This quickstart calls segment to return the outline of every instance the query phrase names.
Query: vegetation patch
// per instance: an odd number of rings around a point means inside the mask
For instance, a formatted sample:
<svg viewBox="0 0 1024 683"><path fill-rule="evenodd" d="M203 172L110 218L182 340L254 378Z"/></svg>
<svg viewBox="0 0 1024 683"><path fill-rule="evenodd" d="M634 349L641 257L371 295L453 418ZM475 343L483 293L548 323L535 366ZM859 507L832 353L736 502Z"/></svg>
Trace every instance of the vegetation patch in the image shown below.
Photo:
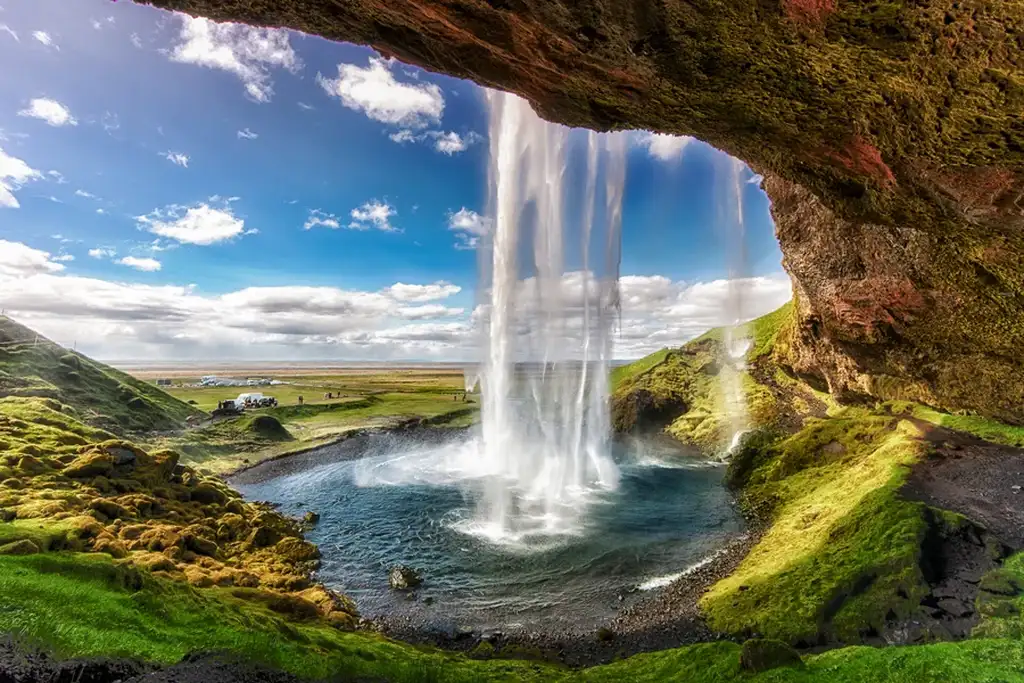
<svg viewBox="0 0 1024 683"><path fill-rule="evenodd" d="M855 641L884 625L888 618L907 616L928 591L917 560L927 527L920 504L901 501L897 494L909 466L923 455L919 434L912 424L884 416L858 416L811 420L802 431L769 445L750 444L760 452L739 459L749 474L732 477L742 485L745 508L770 521L770 527L734 574L715 585L700 602L712 627L723 632L776 638L790 643L808 645L823 641Z"/></svg>

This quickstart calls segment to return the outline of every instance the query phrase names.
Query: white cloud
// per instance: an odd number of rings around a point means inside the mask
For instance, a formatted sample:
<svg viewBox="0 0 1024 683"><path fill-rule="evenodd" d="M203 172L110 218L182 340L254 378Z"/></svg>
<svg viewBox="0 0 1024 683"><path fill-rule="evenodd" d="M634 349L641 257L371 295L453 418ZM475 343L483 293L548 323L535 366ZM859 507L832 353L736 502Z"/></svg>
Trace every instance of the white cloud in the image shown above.
<svg viewBox="0 0 1024 683"><path fill-rule="evenodd" d="M68 108L59 102L49 98L36 98L31 100L28 107L19 112L19 116L36 118L44 121L50 125L56 127L68 125L73 126L77 125L77 121L71 114Z"/></svg>
<svg viewBox="0 0 1024 683"><path fill-rule="evenodd" d="M54 257L53 256L51 260L55 262L70 262L75 260L75 256L68 254L63 254Z"/></svg>
<svg viewBox="0 0 1024 683"><path fill-rule="evenodd" d="M66 184L68 182L60 172L55 170L47 170L47 175L60 185L61 184Z"/></svg>
<svg viewBox="0 0 1024 683"><path fill-rule="evenodd" d="M34 39L46 47L52 47L59 49L55 44L51 34L41 30L37 30L32 33Z"/></svg>
<svg viewBox="0 0 1024 683"><path fill-rule="evenodd" d="M14 194L23 184L43 177L40 172L32 168L25 162L18 158L10 156L0 147L0 208L19 208L20 204Z"/></svg>
<svg viewBox="0 0 1024 683"><path fill-rule="evenodd" d="M762 175L754 173L750 178L748 178L746 182L750 184L759 185L763 182L764 178Z"/></svg>
<svg viewBox="0 0 1024 683"><path fill-rule="evenodd" d="M130 256L118 259L117 263L145 272L153 272L161 270L162 266L160 262L152 258L141 258Z"/></svg>
<svg viewBox="0 0 1024 683"><path fill-rule="evenodd" d="M201 203L190 207L173 205L136 218L140 227L154 234L171 239L181 243L206 246L232 239L244 234L249 234L253 231L245 231L244 220L235 216L228 203L223 203L223 208L216 208L207 203ZM215 198L210 199L216 203Z"/></svg>
<svg viewBox="0 0 1024 683"><path fill-rule="evenodd" d="M41 273L53 273L63 271L65 266L52 257L49 252L32 248L22 243L12 242L0 239L0 275L21 278Z"/></svg>
<svg viewBox="0 0 1024 683"><path fill-rule="evenodd" d="M101 124L106 132L110 133L119 129L120 129L120 124L118 115L108 111L104 113Z"/></svg>
<svg viewBox="0 0 1024 683"><path fill-rule="evenodd" d="M465 250L474 249L479 245L479 238L488 234L488 220L476 212L463 207L457 212L449 213L448 220L448 229L456 233L456 240L455 249Z"/></svg>
<svg viewBox="0 0 1024 683"><path fill-rule="evenodd" d="M134 47L141 49L143 46L141 38L138 34L133 32L130 36L130 41Z"/></svg>
<svg viewBox="0 0 1024 683"><path fill-rule="evenodd" d="M313 106L301 101L297 103L300 108L307 111L313 110L314 108Z"/></svg>
<svg viewBox="0 0 1024 683"><path fill-rule="evenodd" d="M243 82L247 96L258 102L267 102L272 98L273 90L269 68L283 68L294 73L301 68L300 60L290 45L288 32L282 29L257 28L233 23L218 23L202 18L178 15L182 22L178 43L169 54L172 61L222 70L234 74Z"/></svg>
<svg viewBox="0 0 1024 683"><path fill-rule="evenodd" d="M464 138L460 136L455 132L447 132L438 136L435 142L435 149L440 152L450 156L463 151L473 142L468 137Z"/></svg>
<svg viewBox="0 0 1024 683"><path fill-rule="evenodd" d="M94 211L98 214L101 215L105 215L107 212L102 208L98 208Z"/></svg>
<svg viewBox="0 0 1024 683"><path fill-rule="evenodd" d="M390 140L400 144L427 141L432 141L434 150L450 156L464 151L470 146L482 140L482 136L474 132L470 132L460 136L457 132L447 132L439 130L431 130L418 133L406 128L389 135Z"/></svg>
<svg viewBox="0 0 1024 683"><path fill-rule="evenodd" d="M259 138L258 134L252 131L248 128L244 128L246 129L237 131L237 138L241 139L251 140Z"/></svg>
<svg viewBox="0 0 1024 683"><path fill-rule="evenodd" d="M639 144L647 149L651 157L664 161L671 161L680 159L685 149L694 139L687 136L677 136L654 133L644 133L640 135Z"/></svg>
<svg viewBox="0 0 1024 683"><path fill-rule="evenodd" d="M168 151L160 154L162 156L172 163L180 166L187 169L190 159L189 155Z"/></svg>
<svg viewBox="0 0 1024 683"><path fill-rule="evenodd" d="M341 227L338 217L336 215L324 212L318 209L314 209L309 211L309 216L303 227L308 230L318 226L326 227L332 229L337 229Z"/></svg>
<svg viewBox="0 0 1024 683"><path fill-rule="evenodd" d="M460 292L452 283L399 283L374 291L302 286L252 287L210 296L193 286L133 284L67 275L50 254L21 244L0 242L0 306L28 325L55 339L78 339L85 353L101 353L105 358L362 359L468 360L476 357L479 317L441 301ZM659 275L622 277L621 282L622 325L614 336L617 358L637 357L666 346L678 346L711 327L731 322L727 302L738 292L742 294L742 318L752 318L775 309L790 297L789 279L782 275L684 284ZM578 323L585 290L581 273L567 273L562 280L564 298ZM517 291L528 313L535 283L525 279ZM88 251L92 258L108 258L114 251L104 247ZM566 330L580 329L569 320Z"/></svg>
<svg viewBox="0 0 1024 683"><path fill-rule="evenodd" d="M0 24L0 33L5 33L12 37L16 42L20 42L20 38L16 32L6 24Z"/></svg>
<svg viewBox="0 0 1024 683"><path fill-rule="evenodd" d="M375 199L363 204L362 206L352 210L350 214L353 220L349 223L348 227L357 230L363 230L374 229L386 232L399 232L397 228L390 223L391 217L397 215L397 210L387 203Z"/></svg>
<svg viewBox="0 0 1024 683"><path fill-rule="evenodd" d="M101 30L103 27L103 23L98 20L92 18L91 23L92 27L96 30Z"/></svg>
<svg viewBox="0 0 1024 683"><path fill-rule="evenodd" d="M387 290L391 297L397 301L409 303L422 303L447 298L460 292L462 287L443 281L439 281L428 285L422 285L399 283L393 285Z"/></svg>
<svg viewBox="0 0 1024 683"><path fill-rule="evenodd" d="M97 199L96 195L89 192L81 189L77 189L74 194L80 197L92 199Z"/></svg>
<svg viewBox="0 0 1024 683"><path fill-rule="evenodd" d="M396 80L391 69L391 63L379 58L371 58L367 67L361 67L351 64L338 64L338 79L330 79L318 73L317 81L327 93L340 99L343 106L363 113L373 120L409 128L420 128L440 121L444 108L444 99L441 89L436 85L428 83L401 83Z"/></svg>
<svg viewBox="0 0 1024 683"><path fill-rule="evenodd" d="M404 129L389 135L389 138L393 141L400 144L417 141L420 138L409 129Z"/></svg>

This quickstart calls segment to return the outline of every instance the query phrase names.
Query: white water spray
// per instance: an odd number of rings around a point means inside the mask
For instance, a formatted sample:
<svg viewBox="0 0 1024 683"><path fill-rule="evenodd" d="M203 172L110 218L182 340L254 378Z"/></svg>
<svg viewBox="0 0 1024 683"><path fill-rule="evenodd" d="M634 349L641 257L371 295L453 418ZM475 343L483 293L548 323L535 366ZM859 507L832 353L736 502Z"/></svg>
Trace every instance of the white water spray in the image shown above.
<svg viewBox="0 0 1024 683"><path fill-rule="evenodd" d="M726 241L729 246L729 286L727 296L727 313L729 322L725 327L723 336L724 358L720 375L727 426L728 443L725 454L730 455L738 445L743 434L749 427L749 423L745 392L743 386L743 374L746 368L746 356L751 346L751 341L742 322L745 317L744 305L747 267L743 202L742 162L731 157L729 161L730 185L729 199L725 203L734 208L735 213L724 217Z"/></svg>
<svg viewBox="0 0 1024 683"><path fill-rule="evenodd" d="M482 255L483 290L489 292L485 318L484 360L481 371L482 423L478 457L486 475L481 500L470 530L500 541L577 532L589 497L618 485L618 471L610 456L607 375L611 349L611 328L617 315L621 209L625 170L625 138L620 134L587 134L579 244L572 244L566 218L569 129L542 121L521 97L489 91L491 158L490 164L492 233ZM570 253L579 261L578 270L569 265ZM598 212L598 195L604 195L604 208ZM598 188L602 170L606 186Z"/></svg>

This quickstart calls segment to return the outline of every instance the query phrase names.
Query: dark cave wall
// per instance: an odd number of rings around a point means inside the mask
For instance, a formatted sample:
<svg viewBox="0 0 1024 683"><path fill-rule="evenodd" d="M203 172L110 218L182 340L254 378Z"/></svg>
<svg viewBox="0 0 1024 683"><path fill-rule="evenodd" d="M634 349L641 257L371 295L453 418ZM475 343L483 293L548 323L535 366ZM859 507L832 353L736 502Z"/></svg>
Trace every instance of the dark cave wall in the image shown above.
<svg viewBox="0 0 1024 683"><path fill-rule="evenodd" d="M639 128L698 137L742 159L766 176L787 270L793 275L800 313L789 349L793 366L825 378L837 394L914 397L948 409L969 409L1024 422L1024 396L1011 384L1020 384L1024 273L1024 1L918 0L909 2L817 0L148 0L150 4L218 19L277 26L368 45L398 59L524 95L549 120L601 130Z"/></svg>

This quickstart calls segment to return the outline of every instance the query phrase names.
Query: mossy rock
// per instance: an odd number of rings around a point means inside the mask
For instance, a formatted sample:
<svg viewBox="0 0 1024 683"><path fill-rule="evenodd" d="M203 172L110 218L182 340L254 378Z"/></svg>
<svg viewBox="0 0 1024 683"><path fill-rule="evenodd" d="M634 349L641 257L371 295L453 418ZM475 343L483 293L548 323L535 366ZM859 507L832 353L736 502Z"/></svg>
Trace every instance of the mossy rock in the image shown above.
<svg viewBox="0 0 1024 683"><path fill-rule="evenodd" d="M761 673L779 667L794 667L803 668L804 664L798 652L791 646L781 641L770 639L750 639L743 644L740 654L740 665L744 670L755 673Z"/></svg>
<svg viewBox="0 0 1024 683"><path fill-rule="evenodd" d="M996 569L984 575L979 585L980 590L997 595L1014 597L1021 594L1024 589L1018 577L1008 570L1002 569Z"/></svg>
<svg viewBox="0 0 1024 683"><path fill-rule="evenodd" d="M0 546L0 555L31 555L41 552L39 546L31 540L27 539L21 539Z"/></svg>
<svg viewBox="0 0 1024 683"><path fill-rule="evenodd" d="M302 621L316 619L321 615L315 603L298 596L248 588L236 588L231 591L231 595L237 598L262 604L272 611L290 618Z"/></svg>
<svg viewBox="0 0 1024 683"><path fill-rule="evenodd" d="M111 500L103 498L96 498L89 502L89 508L99 513L112 520L131 517L125 507Z"/></svg>
<svg viewBox="0 0 1024 683"><path fill-rule="evenodd" d="M80 479L86 479L103 476L108 478L113 472L115 462L114 457L102 450L91 450L81 455L71 462L64 470L64 475L71 478Z"/></svg>
<svg viewBox="0 0 1024 683"><path fill-rule="evenodd" d="M227 495L219 488L208 482L199 482L191 491L191 499L196 502L206 505L216 504L223 505L227 500Z"/></svg>
<svg viewBox="0 0 1024 683"><path fill-rule="evenodd" d="M305 562L314 561L320 559L320 552L316 545L298 538L292 537L282 539L274 548L276 554L290 562Z"/></svg>

